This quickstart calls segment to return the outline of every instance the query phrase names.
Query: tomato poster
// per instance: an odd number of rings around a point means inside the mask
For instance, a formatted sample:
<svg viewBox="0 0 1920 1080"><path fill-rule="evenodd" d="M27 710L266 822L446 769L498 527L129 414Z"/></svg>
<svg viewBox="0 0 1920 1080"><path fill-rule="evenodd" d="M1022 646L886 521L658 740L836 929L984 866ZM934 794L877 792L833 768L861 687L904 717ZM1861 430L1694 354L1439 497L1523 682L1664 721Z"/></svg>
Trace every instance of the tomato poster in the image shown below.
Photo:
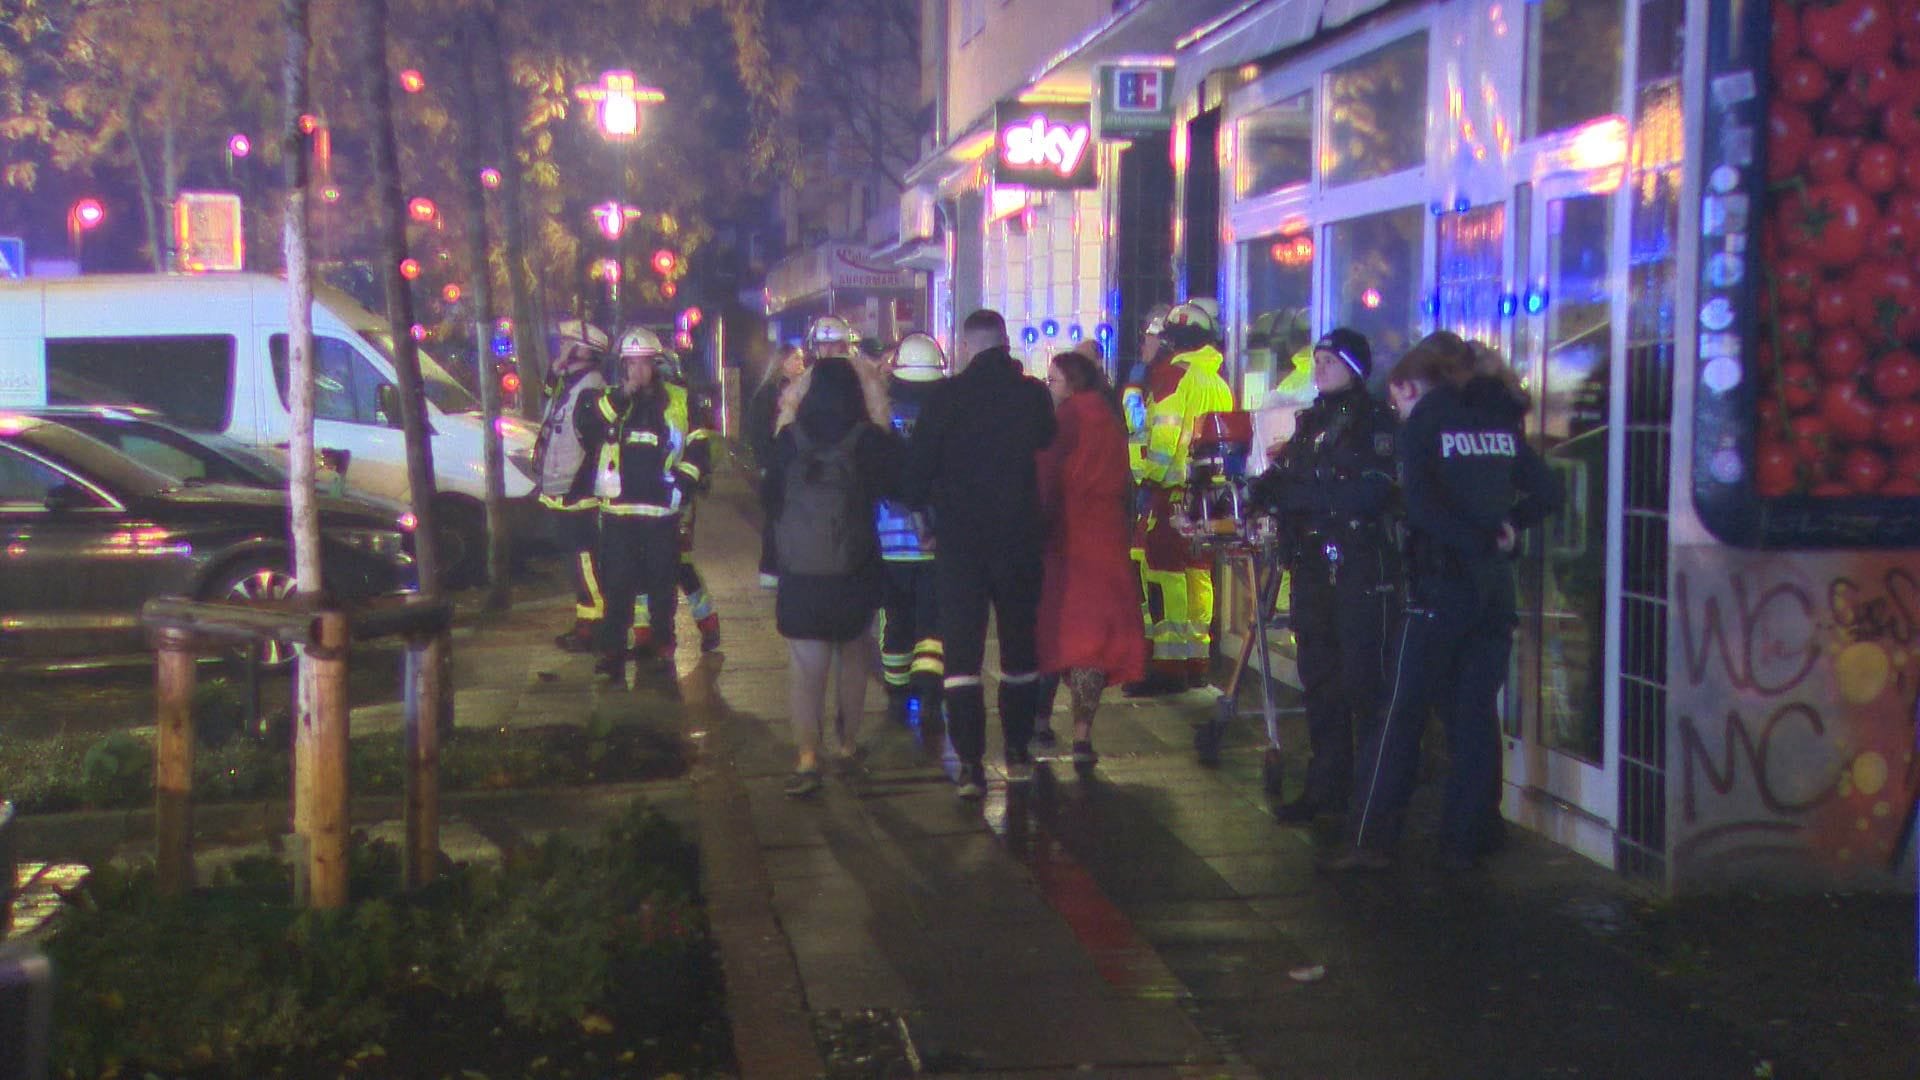
<svg viewBox="0 0 1920 1080"><path fill-rule="evenodd" d="M1888 546L1920 541L1913 498L1920 497L1920 0L1772 0L1771 4L1714 2L1704 102L1708 114L1702 163L1699 400L1696 406L1696 502L1722 539L1748 546Z"/></svg>

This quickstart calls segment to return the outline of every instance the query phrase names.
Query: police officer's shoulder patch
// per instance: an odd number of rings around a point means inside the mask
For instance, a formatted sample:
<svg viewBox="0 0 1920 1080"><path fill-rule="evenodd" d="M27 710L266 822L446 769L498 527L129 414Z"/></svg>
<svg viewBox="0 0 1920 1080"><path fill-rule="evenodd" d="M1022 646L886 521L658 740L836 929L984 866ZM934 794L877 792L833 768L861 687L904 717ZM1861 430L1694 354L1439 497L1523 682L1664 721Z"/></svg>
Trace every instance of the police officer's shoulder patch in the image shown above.
<svg viewBox="0 0 1920 1080"><path fill-rule="evenodd" d="M1383 457L1391 457L1394 453L1394 436L1390 433L1375 433L1373 440L1373 448L1376 455Z"/></svg>

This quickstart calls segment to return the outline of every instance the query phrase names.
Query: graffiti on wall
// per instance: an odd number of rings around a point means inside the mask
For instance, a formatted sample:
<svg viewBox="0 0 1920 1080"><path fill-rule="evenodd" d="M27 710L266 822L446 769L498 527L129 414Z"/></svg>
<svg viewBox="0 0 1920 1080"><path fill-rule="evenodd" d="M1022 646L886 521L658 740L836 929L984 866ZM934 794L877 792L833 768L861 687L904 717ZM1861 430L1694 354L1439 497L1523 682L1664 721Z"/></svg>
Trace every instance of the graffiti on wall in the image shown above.
<svg viewBox="0 0 1920 1080"><path fill-rule="evenodd" d="M1673 880L1679 882L1783 874L1830 883L1890 884L1912 852L1916 805L1920 803L1920 765L1915 754L1920 712L1920 563L1910 557L1848 553L1751 554L1716 548L1678 550L1670 623L1670 727L1667 734L1667 787Z"/></svg>

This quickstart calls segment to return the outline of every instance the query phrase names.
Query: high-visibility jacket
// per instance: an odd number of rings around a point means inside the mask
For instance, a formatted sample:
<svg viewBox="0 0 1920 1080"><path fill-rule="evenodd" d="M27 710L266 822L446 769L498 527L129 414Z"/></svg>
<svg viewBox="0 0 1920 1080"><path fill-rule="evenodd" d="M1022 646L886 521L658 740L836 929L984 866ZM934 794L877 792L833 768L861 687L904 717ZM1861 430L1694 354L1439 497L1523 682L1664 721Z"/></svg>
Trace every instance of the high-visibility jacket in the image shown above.
<svg viewBox="0 0 1920 1080"><path fill-rule="evenodd" d="M1171 363L1181 372L1171 393L1149 395L1147 406L1147 439L1134 477L1141 483L1168 488L1184 487L1188 478L1190 448L1197 419L1207 413L1233 410L1232 391L1219 373L1224 357L1211 345L1177 355Z"/></svg>
<svg viewBox="0 0 1920 1080"><path fill-rule="evenodd" d="M899 500L883 499L877 505L876 520L883 560L890 562L932 562L936 549L928 513ZM893 428L910 447L915 424L925 402L938 382L910 381L896 378L890 380L891 419Z"/></svg>
<svg viewBox="0 0 1920 1080"><path fill-rule="evenodd" d="M539 499L543 506L565 510L590 510L598 506L593 494L595 465L598 447L590 444L574 424L577 400L588 392L604 390L606 383L598 371L588 368L557 377L550 381L548 406L536 444L534 459L539 480Z"/></svg>
<svg viewBox="0 0 1920 1080"><path fill-rule="evenodd" d="M711 469L712 410L710 401L704 394L691 394L686 387L670 382L666 384L668 396L666 415L668 422L681 435L682 449L679 459L674 466L675 472L685 481L690 493L696 489L704 490L710 485Z"/></svg>
<svg viewBox="0 0 1920 1080"><path fill-rule="evenodd" d="M679 513L686 476L680 469L685 440L683 430L668 418L672 405L669 392L630 396L622 386L582 394L576 409L575 426L601 446L595 482L603 514L618 516L671 517Z"/></svg>

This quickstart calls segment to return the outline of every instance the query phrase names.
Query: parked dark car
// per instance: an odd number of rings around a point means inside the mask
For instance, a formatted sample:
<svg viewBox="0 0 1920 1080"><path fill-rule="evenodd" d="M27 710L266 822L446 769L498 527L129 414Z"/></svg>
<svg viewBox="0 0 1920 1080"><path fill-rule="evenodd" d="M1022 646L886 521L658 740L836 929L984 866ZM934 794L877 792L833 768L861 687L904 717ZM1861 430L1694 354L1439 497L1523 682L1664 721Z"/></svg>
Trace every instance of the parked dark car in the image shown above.
<svg viewBox="0 0 1920 1080"><path fill-rule="evenodd" d="M157 595L247 599L279 598L293 591L287 497L284 491L186 480L167 475L65 425L28 415L0 413L0 658L95 656L139 650L144 643L138 619L144 601ZM414 586L410 539L391 514L355 500L319 499L324 579L328 592L342 599L366 598Z"/></svg>

